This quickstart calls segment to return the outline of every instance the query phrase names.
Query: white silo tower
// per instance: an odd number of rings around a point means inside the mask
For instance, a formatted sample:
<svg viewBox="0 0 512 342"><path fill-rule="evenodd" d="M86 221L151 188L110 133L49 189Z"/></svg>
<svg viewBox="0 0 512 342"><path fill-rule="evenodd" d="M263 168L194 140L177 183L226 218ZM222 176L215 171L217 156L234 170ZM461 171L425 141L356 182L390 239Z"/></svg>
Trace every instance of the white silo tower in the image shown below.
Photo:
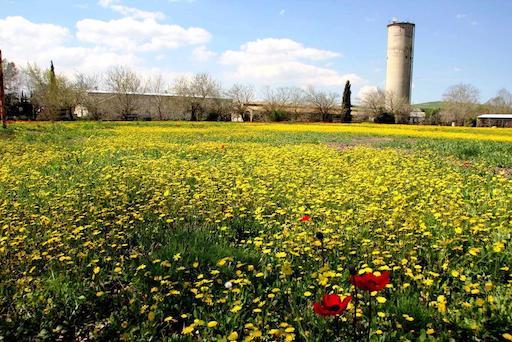
<svg viewBox="0 0 512 342"><path fill-rule="evenodd" d="M415 24L408 22L399 22L394 19L387 27L388 31L387 62L386 89L387 94L397 98L404 99L409 103L411 99L412 74L413 66L414 41L415 29Z"/></svg>

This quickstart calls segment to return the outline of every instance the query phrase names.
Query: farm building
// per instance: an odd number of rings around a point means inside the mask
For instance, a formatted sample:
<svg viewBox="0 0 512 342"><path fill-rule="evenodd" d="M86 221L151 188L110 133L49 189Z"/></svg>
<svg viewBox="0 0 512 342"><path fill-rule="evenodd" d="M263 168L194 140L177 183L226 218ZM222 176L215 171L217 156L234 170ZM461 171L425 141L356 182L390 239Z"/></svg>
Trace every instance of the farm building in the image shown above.
<svg viewBox="0 0 512 342"><path fill-rule="evenodd" d="M507 127L512 128L512 114L484 114L477 117L477 126L480 127Z"/></svg>
<svg viewBox="0 0 512 342"><path fill-rule="evenodd" d="M124 94L104 91L88 91L88 102L78 106L74 110L74 117L110 120L190 120L187 103L183 97L167 94L141 93L128 93ZM269 118L267 114L272 110L272 106L263 102L247 103L247 112L243 118L233 113L231 117L233 121L249 121L252 117L253 121L265 121L272 119L279 121L321 121L322 117L313 106L296 105L298 106L287 105L278 109L275 114L284 116L280 118ZM211 107L227 111L231 111L231 100L223 98L215 99L208 98L200 101L209 101ZM352 107L353 122L368 120L368 116L362 107ZM331 121L341 121L341 106L339 105L332 109ZM206 114L203 119L208 119Z"/></svg>
<svg viewBox="0 0 512 342"><path fill-rule="evenodd" d="M139 93L119 93L104 91L88 91L88 100L83 104L76 107L74 113L76 117L109 120L190 120L190 115L188 112L188 104L185 98L169 94ZM210 108L213 110L223 107L228 107L231 100L219 98L220 99L207 98L205 99L198 99L199 102L208 103ZM211 113L204 113L207 116Z"/></svg>

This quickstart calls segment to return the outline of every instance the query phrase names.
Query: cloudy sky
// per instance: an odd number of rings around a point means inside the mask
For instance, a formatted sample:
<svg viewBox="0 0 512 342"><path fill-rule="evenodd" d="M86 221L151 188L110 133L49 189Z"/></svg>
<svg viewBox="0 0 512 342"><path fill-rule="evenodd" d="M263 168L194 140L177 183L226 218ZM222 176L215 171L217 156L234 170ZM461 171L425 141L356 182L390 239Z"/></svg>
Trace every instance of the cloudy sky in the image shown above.
<svg viewBox="0 0 512 342"><path fill-rule="evenodd" d="M502 87L512 90L511 0L455 0L405 1L292 0L73 0L0 0L0 48L6 58L24 66L28 61L46 67L52 59L58 71L71 75L79 71L90 73L104 71L114 65L126 65L146 76L160 72L169 82L176 76L208 71L227 87L235 82L254 84L258 90L265 85L305 87L309 85L341 92L347 78L354 84L355 95L377 86L384 87L386 63L386 26L393 17L416 23L416 34L413 99L415 103L440 99L448 86L463 82L472 84L481 90L483 101L493 96Z"/></svg>

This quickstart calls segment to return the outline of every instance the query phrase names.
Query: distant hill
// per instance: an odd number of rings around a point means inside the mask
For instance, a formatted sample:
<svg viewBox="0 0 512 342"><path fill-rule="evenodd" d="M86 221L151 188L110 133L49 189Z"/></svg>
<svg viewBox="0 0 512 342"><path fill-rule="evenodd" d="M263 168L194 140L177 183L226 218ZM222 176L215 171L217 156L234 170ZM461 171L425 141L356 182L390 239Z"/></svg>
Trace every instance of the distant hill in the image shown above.
<svg viewBox="0 0 512 342"><path fill-rule="evenodd" d="M440 109L444 106L444 102L442 101L436 101L432 102L428 102L415 104L413 106L418 108L425 109Z"/></svg>

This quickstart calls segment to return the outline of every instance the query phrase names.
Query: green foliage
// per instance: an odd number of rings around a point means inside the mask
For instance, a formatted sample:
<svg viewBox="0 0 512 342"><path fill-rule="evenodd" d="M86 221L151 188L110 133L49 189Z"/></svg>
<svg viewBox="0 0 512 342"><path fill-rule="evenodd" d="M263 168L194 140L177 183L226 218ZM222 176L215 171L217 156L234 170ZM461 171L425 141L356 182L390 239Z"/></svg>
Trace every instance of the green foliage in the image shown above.
<svg viewBox="0 0 512 342"><path fill-rule="evenodd" d="M426 107L428 108L421 108L421 110L425 112L425 124L436 125L438 125L442 123L440 115L441 109L439 108L430 108Z"/></svg>
<svg viewBox="0 0 512 342"><path fill-rule="evenodd" d="M438 109L438 110L443 108L445 104L443 101L434 101L432 102L428 102L416 104L414 104L414 107L416 107L420 108L425 111L429 109L434 110Z"/></svg>
<svg viewBox="0 0 512 342"><path fill-rule="evenodd" d="M346 123L350 123L352 121L352 117L351 110L352 112L351 95L351 86L350 81L347 80L344 90L343 94L342 105L342 122Z"/></svg>
<svg viewBox="0 0 512 342"><path fill-rule="evenodd" d="M29 81L31 93L31 101L39 114L37 118L43 120L74 120L72 110L77 103L79 90L65 77L61 75L56 75L52 62L50 70L43 70L35 66L29 65L26 71Z"/></svg>
<svg viewBox="0 0 512 342"><path fill-rule="evenodd" d="M382 113L375 117L374 121L375 123L388 124L394 124L395 122L395 115L392 113L386 112L382 112Z"/></svg>
<svg viewBox="0 0 512 342"><path fill-rule="evenodd" d="M287 111L280 109L275 109L273 110L272 110L269 116L270 117L270 121L277 122L288 121L289 119L289 114Z"/></svg>

